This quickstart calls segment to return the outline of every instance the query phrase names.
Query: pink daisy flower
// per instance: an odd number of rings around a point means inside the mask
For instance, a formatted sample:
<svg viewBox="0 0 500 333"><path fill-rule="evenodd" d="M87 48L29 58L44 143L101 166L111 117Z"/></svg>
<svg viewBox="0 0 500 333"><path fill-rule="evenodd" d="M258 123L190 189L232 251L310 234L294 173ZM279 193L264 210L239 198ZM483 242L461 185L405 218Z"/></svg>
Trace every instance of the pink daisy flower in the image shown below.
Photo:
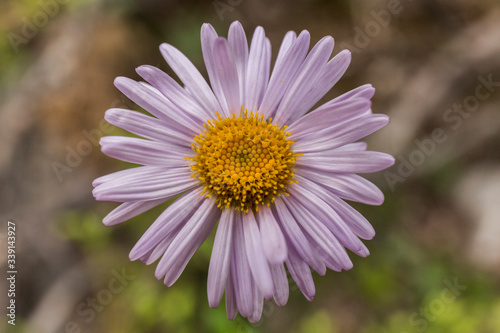
<svg viewBox="0 0 500 333"><path fill-rule="evenodd" d="M238 21L230 26L228 38L219 37L211 25L203 24L201 31L202 52L210 81L210 86L197 69L179 50L168 44L161 44L160 51L183 85L156 67L142 66L136 70L147 83L118 76L115 86L152 116L125 109L109 109L104 116L108 122L144 138L109 136L101 139L102 151L109 156L141 166L109 174L95 180L93 194L97 200L121 202L102 222L110 227L140 214L176 196L181 195L155 221L132 249L129 258L150 264L159 259L155 275L169 287L178 279L190 259L213 229L217 228L208 274L208 303L217 308L224 294L228 317L233 320L238 312L252 322L260 320L264 300L273 298L280 307L287 302L289 290L286 269L307 299L312 300L316 292L310 269L323 276L328 269L336 271L353 268L346 249L364 257L370 253L360 239L371 239L375 233L370 223L344 200L380 206L385 197L375 185L356 174L379 171L392 165L395 159L388 154L366 150L366 144L358 141L389 123L387 115L372 114L370 100L374 93L372 85L363 85L316 108L311 109L334 85L346 71L351 59L350 51L345 50L330 59L334 45L333 37L325 36L309 52L310 34L304 30L297 36L292 30L285 35L271 72L271 45L262 27L256 28L249 48L244 29Z"/></svg>

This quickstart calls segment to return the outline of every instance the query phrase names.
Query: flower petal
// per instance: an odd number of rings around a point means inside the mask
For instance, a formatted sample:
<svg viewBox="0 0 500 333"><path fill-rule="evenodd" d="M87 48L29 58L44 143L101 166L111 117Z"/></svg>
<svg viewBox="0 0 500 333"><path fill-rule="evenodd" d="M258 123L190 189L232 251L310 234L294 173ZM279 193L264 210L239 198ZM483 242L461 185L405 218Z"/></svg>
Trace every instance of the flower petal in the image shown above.
<svg viewBox="0 0 500 333"><path fill-rule="evenodd" d="M287 251L285 238L277 222L272 213L271 209L266 206L259 207L259 210L257 216L263 248L268 261L272 265L280 264L284 262L287 255Z"/></svg>
<svg viewBox="0 0 500 333"><path fill-rule="evenodd" d="M173 104L155 88L149 85L123 77L119 77L115 79L115 86L124 94L138 105L146 110L159 119L172 130L180 131L189 136L194 135L198 129L202 129L201 124L194 121L185 114L179 111L179 109Z"/></svg>
<svg viewBox="0 0 500 333"><path fill-rule="evenodd" d="M99 185L94 188L93 194L97 201L115 201L119 202L134 201L147 201L166 198L168 199L189 189L194 187L199 186L199 180L191 177L191 171L187 168L170 170L159 173L154 170L140 170L143 172L137 172L136 178L132 178L121 181L110 181Z"/></svg>
<svg viewBox="0 0 500 333"><path fill-rule="evenodd" d="M172 144L156 142L152 141L129 137L113 136L107 136L100 139L101 148L102 152L111 157L132 163L146 165L154 165L168 167L179 167L188 165L184 157L193 155L193 151L187 147L177 146Z"/></svg>
<svg viewBox="0 0 500 333"><path fill-rule="evenodd" d="M315 287L311 272L308 265L301 259L294 249L290 249L288 257L286 263L288 269L293 279L305 297L309 301L313 301L315 294Z"/></svg>
<svg viewBox="0 0 500 333"><path fill-rule="evenodd" d="M239 81L240 101L245 101L245 93L246 71L247 69L249 52L247 39L243 28L240 22L236 21L230 25L228 36L228 40L231 51L237 68Z"/></svg>
<svg viewBox="0 0 500 333"><path fill-rule="evenodd" d="M270 68L271 54L271 47L270 42L266 39L263 27L256 27L251 43L246 74L245 97L244 107L251 111L263 111L258 109L261 103L268 85Z"/></svg>
<svg viewBox="0 0 500 333"><path fill-rule="evenodd" d="M356 118L351 121L347 121L338 126L333 126L315 134L313 138L303 138L294 144L294 151L302 153L308 152L315 153L321 153L325 151L330 151L347 144L357 141L387 125L390 122L388 116L381 114L373 114L368 116Z"/></svg>
<svg viewBox="0 0 500 333"><path fill-rule="evenodd" d="M273 116L286 90L293 81L295 75L299 69L306 56L309 46L310 36L308 31L303 30L286 53L280 63L276 64L271 75L267 89L261 104L257 110L268 117Z"/></svg>
<svg viewBox="0 0 500 333"><path fill-rule="evenodd" d="M330 196L331 207L338 213L341 218L357 236L363 239L372 239L375 235L375 231L370 223L366 219L362 214L339 198L334 195Z"/></svg>
<svg viewBox="0 0 500 333"><path fill-rule="evenodd" d="M289 211L282 199L279 197L275 199L275 217L288 240L290 246L287 246L287 251L289 251L291 246L295 249L297 254L310 266L321 275L325 275L326 268L323 262L319 260L315 255L310 243L309 242L298 225L293 215Z"/></svg>
<svg viewBox="0 0 500 333"><path fill-rule="evenodd" d="M317 43L306 58L300 68L286 92L275 114L274 120L277 124L282 125L292 123L303 115L309 110L304 110L301 104L313 86L321 72L324 68L333 50L334 42L332 37L326 36Z"/></svg>
<svg viewBox="0 0 500 333"><path fill-rule="evenodd" d="M153 250L159 243L179 226L181 226L200 206L204 198L201 194L202 192L202 188L197 188L185 193L171 204L163 212L147 230L132 249L129 255L130 260L137 260L145 253Z"/></svg>
<svg viewBox="0 0 500 333"><path fill-rule="evenodd" d="M294 216L296 216L298 221L302 227L310 236L315 244L319 246L325 253L337 263L341 265L343 268L348 269L352 268L352 263L345 250L331 231L311 213L292 197L289 197L286 202L287 206Z"/></svg>
<svg viewBox="0 0 500 333"><path fill-rule="evenodd" d="M309 210L312 212L331 230L338 239L342 245L346 247L355 253L363 257L369 255L369 252L365 245L355 236L351 229L333 207L337 207L339 204L339 200L318 184L315 183L301 177L297 176L297 180L301 183L301 191L313 200L318 209L314 210ZM302 202L305 207L307 205Z"/></svg>
<svg viewBox="0 0 500 333"><path fill-rule="evenodd" d="M147 201L125 202L121 204L109 213L103 220L103 224L107 226L112 226L120 223L130 219L143 213L155 207L168 200L168 198L161 198L156 200Z"/></svg>
<svg viewBox="0 0 500 333"><path fill-rule="evenodd" d="M361 242L359 240L333 209L317 195L317 192L312 192L310 187L307 182L302 179L299 179L300 184L291 184L288 189L290 196L295 198L299 202L309 211L316 215L318 221L323 222L335 236L342 245L353 251L358 251ZM344 257L343 265L347 270L350 265L352 268L352 263L345 258Z"/></svg>
<svg viewBox="0 0 500 333"><path fill-rule="evenodd" d="M347 69L350 63L351 55L348 50L343 50L327 63L323 70L319 74L316 80L312 86L310 86L308 94L306 94L300 103L295 107L299 110L295 114L296 116L291 118L288 122L292 124L299 119L299 116L304 114L312 108L326 93L330 91L333 87L343 75Z"/></svg>
<svg viewBox="0 0 500 333"><path fill-rule="evenodd" d="M275 265L271 265L270 267L274 285L274 294L273 296L275 301L278 306L283 306L287 303L289 295L289 286L285 268L283 264L279 264Z"/></svg>
<svg viewBox="0 0 500 333"><path fill-rule="evenodd" d="M238 114L241 109L241 103L239 97L239 83L238 74L235 62L229 47L228 41L225 39L220 37L215 40L213 51L215 76L219 83L226 105L224 106L222 101L219 102L223 107L223 114L227 117L233 114Z"/></svg>
<svg viewBox="0 0 500 333"><path fill-rule="evenodd" d="M263 306L263 301L264 299L262 293L257 285L254 282L252 290L253 294L253 309L252 313L248 318L249 321L254 324L258 322L260 319L262 314Z"/></svg>
<svg viewBox="0 0 500 333"><path fill-rule="evenodd" d="M115 109L108 109L105 114L105 119L112 124L144 138L190 148L192 138L181 132L175 130L171 130L168 126L164 126L155 118L147 116L139 112L123 109Z"/></svg>
<svg viewBox="0 0 500 333"><path fill-rule="evenodd" d="M320 171L314 171L302 168L296 168L295 173L308 179L324 186L340 197L345 199L371 205L381 205L384 200L384 195L377 186L360 176L353 174L347 174L331 173Z"/></svg>
<svg viewBox="0 0 500 333"><path fill-rule="evenodd" d="M149 170L154 173L160 173L168 170L169 168L164 167L160 166L141 166L133 168L125 169L115 172L97 178L91 183L95 187L102 184L113 181L116 182L120 182L125 179L133 179L137 177L137 175L145 173ZM183 167L186 168L186 166Z"/></svg>
<svg viewBox="0 0 500 333"><path fill-rule="evenodd" d="M322 107L317 109L302 117L287 128L287 131L291 132L290 140L300 140L304 138L308 138L311 134L315 134L319 131L335 126L339 126L344 122L349 120L356 119L368 109L370 108L371 102L366 99L349 99L336 103L331 103L326 107Z"/></svg>
<svg viewBox="0 0 500 333"><path fill-rule="evenodd" d="M347 92L335 98L319 107L319 108L324 107L328 107L329 104L332 104L340 102L349 99L361 98L362 99L370 99L374 96L375 90L375 88L370 84L365 84Z"/></svg>
<svg viewBox="0 0 500 333"><path fill-rule="evenodd" d="M337 151L363 151L367 149L367 143L365 142L353 142L355 143L350 143L340 147L336 148Z"/></svg>
<svg viewBox="0 0 500 333"><path fill-rule="evenodd" d="M203 23L201 30L201 44L203 56L205 64L211 85L214 93L218 101L221 106L221 110L217 109L222 115L228 116L229 114L225 97L221 87L220 81L218 77L217 70L215 67L215 57L213 51L216 39L219 38L213 26L207 23Z"/></svg>
<svg viewBox="0 0 500 333"><path fill-rule="evenodd" d="M165 43L160 46L160 50L163 56L171 68L185 85L185 87L189 92L193 99L197 101L206 111L209 115L210 113L214 119L216 116L215 112L221 109L220 105L206 81L200 73L187 57L185 57L177 48Z"/></svg>
<svg viewBox="0 0 500 333"><path fill-rule="evenodd" d="M296 163L297 166L315 170L344 173L369 173L382 170L394 164L394 158L390 155L385 153L372 151L332 151L327 155L323 153L314 154L310 153L307 153L299 157Z"/></svg>
<svg viewBox="0 0 500 333"><path fill-rule="evenodd" d="M247 317L251 315L253 311L252 277L245 248L245 239L242 222L241 212L237 211L235 213L234 235L233 246L233 254L231 258L231 271L237 307L242 316Z"/></svg>
<svg viewBox="0 0 500 333"><path fill-rule="evenodd" d="M272 297L274 291L272 279L268 263L264 253L261 236L254 216L252 212L242 214L243 231L245 240L245 247L249 265L254 281L266 298Z"/></svg>
<svg viewBox="0 0 500 333"><path fill-rule="evenodd" d="M229 272L230 265L233 234L234 212L232 209L227 209L222 212L220 221L217 230L209 266L207 286L209 307L215 308L219 306L224 290Z"/></svg>
<svg viewBox="0 0 500 333"><path fill-rule="evenodd" d="M159 263L155 272L156 279L158 279L165 275L164 281L165 285L170 286L176 281L184 269L191 257L208 236L215 225L220 215L220 211L216 206L214 198L205 198L201 205L193 215L184 225L166 251Z"/></svg>
<svg viewBox="0 0 500 333"><path fill-rule="evenodd" d="M290 48L293 44L297 38L296 32L292 31L288 31L285 35L280 46L277 57L275 63L275 67L279 66L279 65Z"/></svg>
<svg viewBox="0 0 500 333"><path fill-rule="evenodd" d="M179 109L185 112L197 120L202 123L212 116L210 113L192 99L182 87L171 77L157 67L146 65L144 65L137 68L136 72L158 90L172 103Z"/></svg>
<svg viewBox="0 0 500 333"><path fill-rule="evenodd" d="M179 232L182 226L178 226L168 234L166 235L164 239L159 242L154 248L150 250L144 255L137 259L140 261L148 265L152 264L154 262L160 258L165 252L168 248Z"/></svg>
<svg viewBox="0 0 500 333"><path fill-rule="evenodd" d="M237 315L238 311L235 294L232 278L231 269L230 270L229 275L226 281L225 292L225 300L226 310L227 316L229 320L234 320Z"/></svg>

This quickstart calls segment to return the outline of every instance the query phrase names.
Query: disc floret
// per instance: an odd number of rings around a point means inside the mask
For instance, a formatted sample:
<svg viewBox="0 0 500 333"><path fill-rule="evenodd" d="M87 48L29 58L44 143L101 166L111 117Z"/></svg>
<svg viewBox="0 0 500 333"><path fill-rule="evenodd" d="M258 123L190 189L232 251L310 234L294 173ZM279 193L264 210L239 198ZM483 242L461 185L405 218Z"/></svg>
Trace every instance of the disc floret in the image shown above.
<svg viewBox="0 0 500 333"><path fill-rule="evenodd" d="M286 131L286 126L281 128L272 123L272 118L265 120L263 115L242 109L239 116L223 117L217 112L217 119L209 120L204 124L204 133L196 136L192 145L195 155L190 159L194 162L191 166L194 176L202 181L204 185L203 194L209 197L214 196L220 208L224 209L230 207L246 212L252 209L258 210L259 205L268 205L273 202L275 197L286 193L287 184L295 182L293 168L298 154L294 154L290 146L294 143L286 138L291 134Z"/></svg>

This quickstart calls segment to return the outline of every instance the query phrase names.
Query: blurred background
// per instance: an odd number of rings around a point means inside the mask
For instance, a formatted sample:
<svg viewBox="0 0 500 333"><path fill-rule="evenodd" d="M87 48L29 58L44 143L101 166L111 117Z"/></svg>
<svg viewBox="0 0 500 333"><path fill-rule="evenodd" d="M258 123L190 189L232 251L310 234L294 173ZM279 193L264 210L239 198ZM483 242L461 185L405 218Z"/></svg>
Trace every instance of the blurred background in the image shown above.
<svg viewBox="0 0 500 333"><path fill-rule="evenodd" d="M5 331L45 333L76 332L361 332L429 332L500 332L500 32L500 3L496 0L378 0L374 1L280 0L270 2L262 0L179 1L173 0L1 0L0 7L0 167L1 275L7 271L7 220L16 222L16 327L0 321ZM337 52L347 47L354 55L346 75L326 97L325 101L362 84L371 83L378 89L373 101L373 112L391 115L391 124L367 139L370 149L393 153L397 163L386 171L367 176L384 190L386 201L380 208L354 204L372 223L378 235L367 243L372 255L364 259L353 256L354 268L348 272L314 275L317 291L314 302L308 303L292 282L289 302L284 308L266 302L261 322L252 325L240 317L229 322L223 305L217 309L207 307L206 278L213 237L196 254L177 283L169 289L153 277L156 264L149 266L128 260L128 252L165 205L115 227L104 227L100 221L116 205L93 201L91 180L129 166L101 154L97 141L100 136L125 133L103 122L104 110L113 107L136 108L112 84L116 75L140 79L134 69L146 63L170 72L157 47L165 41L182 50L206 76L199 39L201 23L210 22L223 37L232 21L241 20L249 38L256 26L262 25L273 46L273 60L286 31L308 29L315 43L325 35L335 36ZM1 308L8 306L6 278L1 278Z"/></svg>

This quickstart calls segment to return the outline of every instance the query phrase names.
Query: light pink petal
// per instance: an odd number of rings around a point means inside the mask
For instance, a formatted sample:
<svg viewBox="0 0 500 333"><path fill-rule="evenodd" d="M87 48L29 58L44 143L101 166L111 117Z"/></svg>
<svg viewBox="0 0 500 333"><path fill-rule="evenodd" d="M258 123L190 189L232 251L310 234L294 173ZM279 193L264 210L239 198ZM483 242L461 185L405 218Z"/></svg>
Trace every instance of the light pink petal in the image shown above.
<svg viewBox="0 0 500 333"><path fill-rule="evenodd" d="M109 181L94 187L93 194L97 201L114 201L118 202L135 201L147 201L173 197L191 188L199 186L199 180L192 177L188 168L183 169L174 169L157 173L153 172L156 170L143 170L137 173L135 178L128 178L122 181L118 180Z"/></svg>
<svg viewBox="0 0 500 333"><path fill-rule="evenodd" d="M336 84L346 71L350 63L351 55L349 51L343 50L327 63L323 70L319 74L317 79L312 86L310 86L308 94L304 96L303 100L296 107L298 111L294 113L294 116L290 118L289 123L293 123L300 118L300 116L304 114L308 111Z"/></svg>
<svg viewBox="0 0 500 333"><path fill-rule="evenodd" d="M129 255L130 260L137 260L146 253L152 251L159 243L179 226L183 224L199 207L205 198L201 195L202 191L202 188L198 188L185 193L166 208L163 212L147 230L132 249Z"/></svg>
<svg viewBox="0 0 500 333"><path fill-rule="evenodd" d="M259 207L259 210L257 216L264 252L270 264L273 265L279 264L284 262L287 255L287 251L285 238L277 222L272 213L271 209L266 206Z"/></svg>
<svg viewBox="0 0 500 333"><path fill-rule="evenodd" d="M132 163L146 165L152 165L168 167L179 167L188 165L184 157L189 156L193 156L193 151L189 148L166 143L166 142L161 143L137 138L117 136L107 136L100 139L101 148L102 152L111 157Z"/></svg>
<svg viewBox="0 0 500 333"><path fill-rule="evenodd" d="M308 301L313 301L315 294L315 287L311 272L308 265L301 259L294 249L290 249L288 258L286 262L287 267L292 277L303 294Z"/></svg>
<svg viewBox="0 0 500 333"><path fill-rule="evenodd" d="M344 249L337 239L327 227L297 201L293 197L289 197L286 202L289 209L298 219L299 223L306 233L312 238L312 242L321 248L325 253L337 263L346 269L352 268L352 263Z"/></svg>
<svg viewBox="0 0 500 333"><path fill-rule="evenodd" d="M288 31L285 35L280 46L277 57L275 63L274 67L278 67L286 54L297 38L296 32L292 31Z"/></svg>
<svg viewBox="0 0 500 333"><path fill-rule="evenodd" d="M315 247L316 255L321 258L324 262L327 268L336 272L340 272L344 269L345 269L342 264L337 261L329 252L327 252L317 245ZM311 243L314 243L312 237L307 234L307 237Z"/></svg>
<svg viewBox="0 0 500 333"><path fill-rule="evenodd" d="M279 264L275 265L270 265L274 286L275 291L273 296L275 301L278 306L283 306L287 303L289 295L289 287L287 275L283 264Z"/></svg>
<svg viewBox="0 0 500 333"><path fill-rule="evenodd" d="M333 207L339 203L336 197L331 195L329 192L319 185L301 177L297 176L298 181L301 183L301 191L313 201L317 209L311 210L311 204L309 203L302 202L303 206L308 206L311 212L330 229L340 242L344 246L355 253L364 257L370 253L366 247L352 231L351 229Z"/></svg>
<svg viewBox="0 0 500 333"><path fill-rule="evenodd" d="M326 199L326 203L330 205L331 208L335 210L339 216L349 227L357 236L366 239L370 239L374 237L375 233L374 229L371 225L357 210L353 208L342 200L332 191L328 188L320 187L316 186L322 183L316 183L315 190L323 192L322 197ZM300 175L298 178L302 179Z"/></svg>
<svg viewBox="0 0 500 333"><path fill-rule="evenodd" d="M137 259L140 261L148 265L152 264L154 262L164 255L164 254L181 229L181 226L177 226L176 228L172 230L169 234L167 234L163 240L158 243L154 248L150 250L144 255Z"/></svg>
<svg viewBox="0 0 500 333"><path fill-rule="evenodd" d="M245 239L242 222L241 212L237 211L235 213L234 235L233 246L233 254L231 258L231 268L232 278L237 306L239 311L243 317L247 317L251 315L253 311L253 303L252 282L253 278L250 269L245 247Z"/></svg>
<svg viewBox="0 0 500 333"><path fill-rule="evenodd" d="M204 23L201 29L201 44L204 61L213 91L222 109L215 110L223 115L228 116L229 114L225 97L223 92L221 86L217 71L215 67L215 57L213 52L216 39L219 37L212 25Z"/></svg>
<svg viewBox="0 0 500 333"><path fill-rule="evenodd" d="M349 99L333 104L331 104L327 107L315 110L301 118L287 128L287 131L291 133L290 140L297 141L303 140L307 143L311 135L316 135L318 131L335 127L341 127L344 122L351 120L353 121L359 119L359 116L371 107L371 101L364 99Z"/></svg>
<svg viewBox="0 0 500 333"><path fill-rule="evenodd" d="M206 111L213 115L214 119L216 116L216 111L221 111L221 107L209 86L203 77L200 73L187 57L185 57L177 48L165 43L160 46L160 50L163 56L169 65L179 78L185 85L185 87L189 92L193 99L197 101Z"/></svg>
<svg viewBox="0 0 500 333"><path fill-rule="evenodd" d="M241 110L241 102L239 98L239 82L237 68L227 40L220 37L215 40L213 51L214 61L214 73L220 85L221 91L224 96L225 104L221 102L220 103L223 109L223 114L227 117L233 114L239 115L239 111Z"/></svg>
<svg viewBox="0 0 500 333"><path fill-rule="evenodd" d="M141 166L132 168L125 169L102 176L95 179L91 184L95 187L102 184L113 181L114 182L120 182L129 179L133 179L137 177L137 175L151 173L151 174L160 173L168 171L172 171L173 169L167 167L159 166ZM187 165L179 168L174 168L180 170L188 168Z"/></svg>
<svg viewBox="0 0 500 333"><path fill-rule="evenodd" d="M248 318L248 320L252 323L257 323L260 319L262 314L263 306L263 302L264 300L263 295L258 286L254 283L253 286L252 290L253 294L253 309L252 313Z"/></svg>
<svg viewBox="0 0 500 333"><path fill-rule="evenodd" d="M303 63L283 97L277 110L274 119L276 123L280 125L289 124L301 117L304 113L308 111L303 109L301 103L306 97L309 91L316 81L321 72L324 68L333 50L334 42L330 36L326 36L315 45Z"/></svg>
<svg viewBox="0 0 500 333"><path fill-rule="evenodd" d="M374 96L375 90L375 88L370 84L365 84L347 92L333 99L319 107L318 109L329 106L329 104L333 104L349 99L359 98L364 99L370 99Z"/></svg>
<svg viewBox="0 0 500 333"><path fill-rule="evenodd" d="M168 200L168 198L162 198L155 200L148 201L126 202L121 204L109 213L103 220L103 224L107 226L112 226L120 223L130 219L143 213L155 207Z"/></svg>
<svg viewBox="0 0 500 333"><path fill-rule="evenodd" d="M384 200L384 196L382 192L379 188L369 181L358 175L352 174L344 174L314 171L301 168L296 168L295 173L308 179L324 186L340 197L349 200L359 202L370 205L381 205Z"/></svg>
<svg viewBox="0 0 500 333"><path fill-rule="evenodd" d="M245 93L246 71L247 69L249 52L247 39L243 28L240 22L234 21L230 26L228 34L228 40L231 51L237 68L239 81L240 101L245 101Z"/></svg>
<svg viewBox="0 0 500 333"><path fill-rule="evenodd" d="M199 180L191 177L189 172L181 173L164 172L153 176L146 175L137 179L129 180L125 183L121 184L113 182L109 182L95 187L92 193L97 200L102 201L113 201L117 202L136 201L147 201L161 199L165 198L169 199L183 192L195 187L199 186Z"/></svg>
<svg viewBox="0 0 500 333"><path fill-rule="evenodd" d="M342 123L342 126L335 126L317 133L315 137L309 140L304 139L299 141L294 144L294 151L297 152L304 153L308 152L321 154L326 151L330 151L363 138L385 126L390 122L388 116L380 114L373 114L365 117L361 117Z"/></svg>
<svg viewBox="0 0 500 333"><path fill-rule="evenodd" d="M288 251L291 245L305 262L321 275L325 275L326 268L323 262L316 257L310 243L309 242L298 225L294 216L289 211L282 199L279 197L275 199L275 216L288 241L290 246L286 246Z"/></svg>
<svg viewBox="0 0 500 333"><path fill-rule="evenodd" d="M245 93L245 100L244 107L251 111L263 111L258 109L261 103L268 84L269 78L271 54L270 45L269 41L265 37L264 29L261 27L256 27L251 43L248 61L248 65L246 74Z"/></svg>
<svg viewBox="0 0 500 333"><path fill-rule="evenodd" d="M353 142L355 143L350 143L340 147L336 148L338 152L339 151L362 151L367 149L367 143L365 142Z"/></svg>
<svg viewBox="0 0 500 333"><path fill-rule="evenodd" d="M110 123L125 130L148 139L190 148L191 146L192 138L181 132L172 130L162 124L158 119L147 116L139 112L123 109L110 109L106 111L104 118Z"/></svg>
<svg viewBox="0 0 500 333"><path fill-rule="evenodd" d="M327 154L323 153L314 154L312 153L307 153L299 157L296 163L297 166L322 171L336 172L343 173L369 173L379 171L388 168L394 164L394 158L390 155L385 153L372 151L332 151Z"/></svg>
<svg viewBox="0 0 500 333"><path fill-rule="evenodd" d="M209 266L207 286L209 306L213 308L218 307L221 301L229 272L231 256L233 234L234 214L234 210L230 209L225 209L222 213L217 230Z"/></svg>
<svg viewBox="0 0 500 333"><path fill-rule="evenodd" d="M353 251L358 250L360 243L359 239L355 236L348 226L344 223L338 215L329 205L316 195L316 192L312 192L310 187L305 187L304 182L299 180L300 184L291 184L288 188L291 197L293 197L312 213L316 215L317 219L326 225L339 241L342 245ZM349 262L345 261L346 267L350 265Z"/></svg>
<svg viewBox="0 0 500 333"><path fill-rule="evenodd" d="M202 128L200 123L196 122L186 114L181 112L177 107L164 96L155 88L147 84L139 82L123 77L117 77L114 82L116 87L130 99L143 108L162 121L163 125L174 131L179 131L187 135L192 135Z"/></svg>
<svg viewBox="0 0 500 333"><path fill-rule="evenodd" d="M242 214L243 231L245 240L245 247L250 268L254 281L265 297L272 297L273 293L273 284L268 262L264 253L261 236L253 212Z"/></svg>
<svg viewBox="0 0 500 333"><path fill-rule="evenodd" d="M269 117L273 116L288 87L292 84L295 75L299 69L306 56L309 47L310 35L305 29L300 34L278 64L274 68L268 86L261 104L258 110L262 113Z"/></svg>
<svg viewBox="0 0 500 333"><path fill-rule="evenodd" d="M159 279L165 275L164 281L165 285L170 286L177 280L192 256L205 240L208 236L215 225L220 215L220 211L216 206L214 198L205 198L202 204L189 220L186 222L166 251L159 263L155 272L156 279Z"/></svg>
<svg viewBox="0 0 500 333"><path fill-rule="evenodd" d="M172 103L179 109L190 115L192 117L202 123L206 121L210 117L212 113L206 110L195 101L186 93L185 89L178 84L174 79L157 67L146 65L144 65L137 68L136 72L160 92Z"/></svg>
<svg viewBox="0 0 500 333"><path fill-rule="evenodd" d="M238 313L238 311L235 294L234 288L232 280L232 271L234 268L230 269L229 275L226 281L225 292L225 300L226 310L227 316L229 320L234 320Z"/></svg>
<svg viewBox="0 0 500 333"><path fill-rule="evenodd" d="M363 239L372 239L375 235L375 231L369 222L362 214L339 198L334 195L331 195L329 200L331 203L331 207L338 213L341 218L357 236Z"/></svg>

